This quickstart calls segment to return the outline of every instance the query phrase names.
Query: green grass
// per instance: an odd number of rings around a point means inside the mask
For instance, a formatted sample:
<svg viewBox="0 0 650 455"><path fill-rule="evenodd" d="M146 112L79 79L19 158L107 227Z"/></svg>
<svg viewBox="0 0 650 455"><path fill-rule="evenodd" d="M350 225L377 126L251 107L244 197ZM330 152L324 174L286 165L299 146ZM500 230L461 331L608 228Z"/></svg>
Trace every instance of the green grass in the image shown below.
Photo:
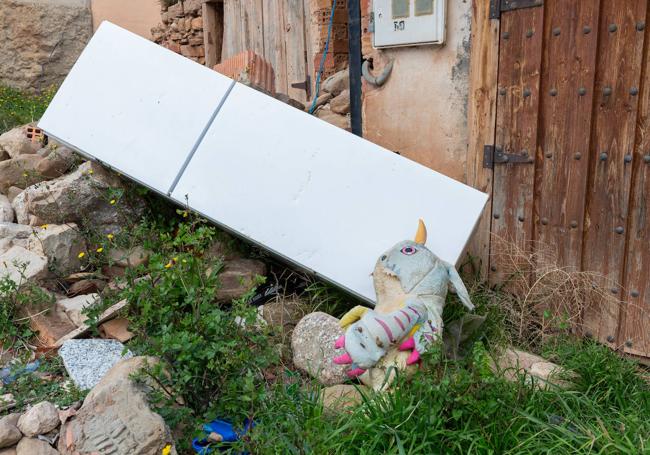
<svg viewBox="0 0 650 455"><path fill-rule="evenodd" d="M294 386L281 387L273 390L256 417L259 423L245 447L256 453L356 453L371 454L472 453L489 454L628 453L633 454L650 453L650 389L637 373L634 365L601 346L587 342L562 340L555 345L553 352L564 364L581 374L574 390L549 389L539 390L531 387L523 381L512 383L489 373L485 367L485 354L479 345L472 360L460 363L444 362L429 362L411 379L401 379L394 393L368 398L365 404L351 412L333 416L325 413L309 389L305 392Z"/></svg>
<svg viewBox="0 0 650 455"><path fill-rule="evenodd" d="M0 134L1 134L17 126L29 123L37 120L42 116L54 95L56 88L51 88L40 94L31 94L0 85Z"/></svg>

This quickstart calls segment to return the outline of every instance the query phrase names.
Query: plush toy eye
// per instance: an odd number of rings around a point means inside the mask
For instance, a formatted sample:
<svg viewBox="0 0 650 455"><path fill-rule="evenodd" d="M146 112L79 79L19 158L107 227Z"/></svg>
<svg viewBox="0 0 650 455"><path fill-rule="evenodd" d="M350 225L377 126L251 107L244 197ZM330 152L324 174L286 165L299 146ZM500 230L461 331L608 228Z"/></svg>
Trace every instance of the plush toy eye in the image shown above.
<svg viewBox="0 0 650 455"><path fill-rule="evenodd" d="M401 253L405 254L406 255L412 255L416 253L417 251L417 249L411 246L406 246L401 249Z"/></svg>

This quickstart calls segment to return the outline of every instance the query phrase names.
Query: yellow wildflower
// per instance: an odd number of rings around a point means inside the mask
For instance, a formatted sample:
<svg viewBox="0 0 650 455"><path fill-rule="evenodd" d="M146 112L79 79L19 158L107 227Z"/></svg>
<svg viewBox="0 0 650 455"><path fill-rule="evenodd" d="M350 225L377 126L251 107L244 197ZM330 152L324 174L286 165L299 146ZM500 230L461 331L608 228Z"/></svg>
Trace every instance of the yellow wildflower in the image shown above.
<svg viewBox="0 0 650 455"><path fill-rule="evenodd" d="M96 252L98 253L102 253L104 249L102 248L104 247L101 247L97 248Z"/></svg>
<svg viewBox="0 0 650 455"><path fill-rule="evenodd" d="M46 230L48 228L48 224L44 224L40 227L44 230Z"/></svg>
<svg viewBox="0 0 650 455"><path fill-rule="evenodd" d="M108 241L109 240L112 240L114 237L114 235L109 233L107 236Z"/></svg>
<svg viewBox="0 0 650 455"><path fill-rule="evenodd" d="M162 455L169 455L171 452L171 445L167 444L162 450Z"/></svg>
<svg viewBox="0 0 650 455"><path fill-rule="evenodd" d="M80 259L84 257L85 256L85 252L81 252L78 254L78 258Z"/></svg>
<svg viewBox="0 0 650 455"><path fill-rule="evenodd" d="M169 262L166 264L165 264L164 268L168 269L172 267L173 265L171 261Z"/></svg>
<svg viewBox="0 0 650 455"><path fill-rule="evenodd" d="M89 175L93 175L94 173L94 172L92 169L88 171L88 173Z"/></svg>
<svg viewBox="0 0 650 455"><path fill-rule="evenodd" d="M28 177L28 173L26 172L25 172L21 175L24 177Z"/></svg>
<svg viewBox="0 0 650 455"><path fill-rule="evenodd" d="M116 203L116 201L117 200L114 199L110 200L110 204L113 205L117 204Z"/></svg>

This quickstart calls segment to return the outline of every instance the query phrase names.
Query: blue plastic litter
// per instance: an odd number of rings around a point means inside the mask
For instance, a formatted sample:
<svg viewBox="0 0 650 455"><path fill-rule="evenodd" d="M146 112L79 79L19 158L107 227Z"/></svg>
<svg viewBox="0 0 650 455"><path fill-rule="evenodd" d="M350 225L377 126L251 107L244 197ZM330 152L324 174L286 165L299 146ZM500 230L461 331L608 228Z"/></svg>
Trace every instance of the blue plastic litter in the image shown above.
<svg viewBox="0 0 650 455"><path fill-rule="evenodd" d="M40 365L40 360L35 361L30 363L21 368L17 368L5 367L0 370L0 378L5 386L6 385L10 384L22 375L32 373L38 369Z"/></svg>
<svg viewBox="0 0 650 455"><path fill-rule="evenodd" d="M236 442L256 425L251 419L246 419L244 423L244 428L240 430L236 430L230 422L223 420L217 419L204 425L203 429L206 435L213 433L217 433L223 438L220 443L210 442L206 439L195 438L192 442L192 447L197 454L201 455L205 455L213 453L215 448L220 451L229 449L228 444ZM241 455L248 455L248 452L242 452Z"/></svg>

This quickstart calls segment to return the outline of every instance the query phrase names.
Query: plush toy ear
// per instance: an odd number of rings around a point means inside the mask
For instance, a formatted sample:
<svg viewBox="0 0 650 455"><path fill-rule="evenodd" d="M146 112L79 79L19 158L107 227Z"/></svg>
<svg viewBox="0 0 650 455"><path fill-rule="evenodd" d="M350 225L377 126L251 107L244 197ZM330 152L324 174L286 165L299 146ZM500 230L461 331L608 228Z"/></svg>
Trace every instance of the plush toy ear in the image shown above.
<svg viewBox="0 0 650 455"><path fill-rule="evenodd" d="M427 237L427 232L426 227L422 219L419 219L419 223L417 232L414 240L416 243L424 245L426 243Z"/></svg>

